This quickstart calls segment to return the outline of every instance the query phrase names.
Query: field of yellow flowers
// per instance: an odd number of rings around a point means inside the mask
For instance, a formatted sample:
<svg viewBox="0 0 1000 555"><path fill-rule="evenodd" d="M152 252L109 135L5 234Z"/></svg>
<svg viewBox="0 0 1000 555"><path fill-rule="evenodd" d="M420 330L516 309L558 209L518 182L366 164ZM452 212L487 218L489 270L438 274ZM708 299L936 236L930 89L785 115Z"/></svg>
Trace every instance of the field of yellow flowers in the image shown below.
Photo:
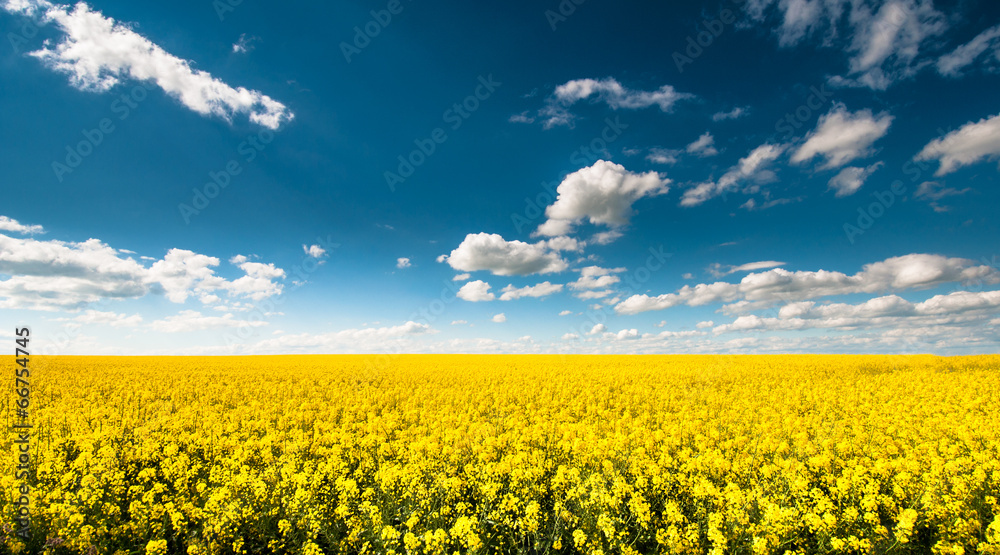
<svg viewBox="0 0 1000 555"><path fill-rule="evenodd" d="M24 542L4 524L0 552L62 554L403 553L734 553L1000 553L1000 356L945 358L926 356L351 356L164 358L35 357L32 361L33 411L32 540ZM8 432L0 468L0 511L10 523L16 491L14 436Z"/></svg>

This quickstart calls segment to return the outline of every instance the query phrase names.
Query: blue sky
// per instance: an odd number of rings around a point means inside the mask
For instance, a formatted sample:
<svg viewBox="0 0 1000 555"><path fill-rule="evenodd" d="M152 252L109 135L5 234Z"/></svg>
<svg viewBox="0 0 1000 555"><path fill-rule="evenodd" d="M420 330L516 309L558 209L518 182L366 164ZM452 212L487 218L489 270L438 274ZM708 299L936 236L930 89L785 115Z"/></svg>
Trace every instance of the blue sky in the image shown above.
<svg viewBox="0 0 1000 555"><path fill-rule="evenodd" d="M599 0L486 4L399 1L287 5L223 0L148 5L105 0L66 5L40 0L0 1L3 203L0 207L0 315L11 326L31 325L38 349L55 354L191 354L405 352L681 353L694 352L996 352L1000 339L1000 267L997 178L1000 155L1000 8L986 1L836 0L610 3Z"/></svg>

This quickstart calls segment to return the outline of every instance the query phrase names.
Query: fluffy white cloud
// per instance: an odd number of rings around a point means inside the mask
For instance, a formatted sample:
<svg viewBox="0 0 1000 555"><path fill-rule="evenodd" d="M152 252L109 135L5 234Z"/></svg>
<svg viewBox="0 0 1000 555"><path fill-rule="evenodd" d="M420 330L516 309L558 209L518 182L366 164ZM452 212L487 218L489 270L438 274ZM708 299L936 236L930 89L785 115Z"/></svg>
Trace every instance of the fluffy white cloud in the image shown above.
<svg viewBox="0 0 1000 555"><path fill-rule="evenodd" d="M490 290L491 286L487 283L481 280L478 280L469 282L462 286L456 294L458 298L471 302L486 302L495 300L495 295Z"/></svg>
<svg viewBox="0 0 1000 555"><path fill-rule="evenodd" d="M567 176L557 187L557 200L546 209L547 220L536 231L536 235L563 236L572 232L575 225L583 220L611 227L619 227L628 224L632 211L632 205L640 198L665 194L669 189L670 180L655 172L639 174L628 171L622 165L600 160L591 166L577 171Z"/></svg>
<svg viewBox="0 0 1000 555"><path fill-rule="evenodd" d="M646 158L648 161L659 164L670 165L676 164L678 161L678 157L682 152L679 150L655 148L650 150L650 151Z"/></svg>
<svg viewBox="0 0 1000 555"><path fill-rule="evenodd" d="M466 281L470 279L471 275L468 273L460 273L462 274L458 274L452 278L452 281Z"/></svg>
<svg viewBox="0 0 1000 555"><path fill-rule="evenodd" d="M984 53L989 52L993 53L996 58L1000 60L1000 24L984 31L967 43L958 47L950 53L939 58L936 64L937 70L943 75L951 77L957 77L961 75L962 70L969 66Z"/></svg>
<svg viewBox="0 0 1000 555"><path fill-rule="evenodd" d="M941 176L952 172L963 166L979 162L985 159L995 159L1000 156L1000 114L973 123L971 122L952 132L927 144L916 157L917 160L940 160L940 166L935 175Z"/></svg>
<svg viewBox="0 0 1000 555"><path fill-rule="evenodd" d="M602 289L620 282L620 278L612 274L625 272L627 268L615 268L609 269L596 266L590 266L580 269L581 277L577 280L569 284L569 287L576 290L585 290Z"/></svg>
<svg viewBox="0 0 1000 555"><path fill-rule="evenodd" d="M500 313L498 314L497 314L492 317L492 321L496 323L503 323L507 321L507 319L504 313Z"/></svg>
<svg viewBox="0 0 1000 555"><path fill-rule="evenodd" d="M884 165L881 161L867 167L847 167L843 169L828 182L828 188L834 190L836 198L840 198L852 195L858 191L872 174Z"/></svg>
<svg viewBox="0 0 1000 555"><path fill-rule="evenodd" d="M717 263L713 264L706 270L715 277L720 277L731 274L764 269L768 269L782 266L786 264L785 262L773 261L761 261L757 262L747 263L740 265L724 265Z"/></svg>
<svg viewBox="0 0 1000 555"><path fill-rule="evenodd" d="M564 316L571 315L573 312L569 310L564 310L559 313L559 316Z"/></svg>
<svg viewBox="0 0 1000 555"><path fill-rule="evenodd" d="M685 149L688 154L692 154L701 157L708 157L717 155L718 151L714 146L714 138L710 132L706 132L695 141L689 144Z"/></svg>
<svg viewBox="0 0 1000 555"><path fill-rule="evenodd" d="M821 167L826 169L839 167L857 158L870 156L872 144L886 134L893 120L892 116L885 112L874 115L870 109L864 109L851 113L843 103L836 103L830 112L821 117L815 130L808 135L805 141L791 157L792 163L801 163L811 160L818 155L825 157L826 161Z"/></svg>
<svg viewBox="0 0 1000 555"><path fill-rule="evenodd" d="M448 255L443 255L438 258L438 262L446 262L455 270L466 272L486 270L502 276L541 274L560 272L568 268L568 263L544 241L533 244L516 240L507 242L502 236L495 234L479 233L467 235L461 244Z"/></svg>
<svg viewBox="0 0 1000 555"><path fill-rule="evenodd" d="M539 113L546 129L562 125L571 126L575 118L568 108L580 101L593 97L605 103L614 110L623 109L638 109L658 106L663 112L669 112L675 103L681 100L693 98L693 95L676 91L671 85L665 85L654 91L629 90L612 77L599 80L591 79L572 80L557 87Z"/></svg>
<svg viewBox="0 0 1000 555"><path fill-rule="evenodd" d="M598 324L594 325L587 335L594 335L603 333L607 331L605 324Z"/></svg>
<svg viewBox="0 0 1000 555"><path fill-rule="evenodd" d="M257 91L241 87L233 88L205 71L192 69L191 62L178 58L127 27L79 2L72 8L42 0L7 2L3 8L13 12L40 12L44 20L55 24L63 34L61 42L46 42L42 48L32 54L52 69L68 75L72 85L83 90L105 92L126 79L154 83L188 108L200 114L217 116L229 121L235 114L247 114L252 122L274 130L294 116L283 104Z"/></svg>
<svg viewBox="0 0 1000 555"><path fill-rule="evenodd" d="M245 275L232 281L216 275L214 269L219 263L219 259L180 249L171 249L163 259L156 261L148 268L117 250L96 239L75 243L55 240L43 241L26 238L15 238L0 234L0 273L11 277L0 281L0 308L19 308L43 310L74 310L103 299L118 299L142 297L151 291L161 292L172 302L183 303L191 296L206 298L217 291L258 300L281 293L282 285L274 281L284 277L284 271L272 265L246 261L245 256L234 259Z"/></svg>
<svg viewBox="0 0 1000 555"><path fill-rule="evenodd" d="M769 181L774 179L774 174L768 168L769 164L775 160L784 152L786 147L782 145L765 144L756 148L732 167L720 178L716 181L707 181L685 191L679 205L687 207L699 205L715 197L736 191L741 183L751 180L762 181Z"/></svg>
<svg viewBox="0 0 1000 555"><path fill-rule="evenodd" d="M304 245L302 246L305 254L313 258L321 258L325 256L326 252L327 251L320 246L321 245L315 244L310 246Z"/></svg>
<svg viewBox="0 0 1000 555"><path fill-rule="evenodd" d="M526 297L532 297L536 298L546 296L563 291L564 286L561 284L554 284L547 281L535 285L520 288L516 288L512 285L509 285L502 290L501 301L508 301Z"/></svg>
<svg viewBox="0 0 1000 555"><path fill-rule="evenodd" d="M5 216L0 215L0 231L12 232L22 234L33 234L44 233L43 227L39 225L24 225L19 223L18 221Z"/></svg>
<svg viewBox="0 0 1000 555"><path fill-rule="evenodd" d="M238 320L233 315L228 313L223 316L206 316L195 310L185 310L176 315L152 322L149 326L155 331L169 333L181 333L214 329L249 327L259 327L266 326L267 322L260 320Z"/></svg>
<svg viewBox="0 0 1000 555"><path fill-rule="evenodd" d="M874 293L927 288L947 283L979 281L996 282L1000 279L1000 272L988 265L978 265L972 260L925 254L911 254L866 265L861 271L853 275L827 270L793 272L779 268L760 273L749 274L738 283L720 282L683 287L678 292L651 297L645 294L633 296L615 306L616 313L635 314L642 312L669 308L680 305L699 306L707 304L742 300L767 302L804 300L821 297L857 293Z"/></svg>
<svg viewBox="0 0 1000 555"><path fill-rule="evenodd" d="M396 267L402 269L409 268L411 265L411 261L409 258L401 257L402 258L397 258Z"/></svg>
<svg viewBox="0 0 1000 555"><path fill-rule="evenodd" d="M983 324L1000 309L1000 291L973 292L967 291L957 291L952 293L935 296L923 302L913 303L895 295L874 298L859 304L835 303L821 305L808 301L791 303L782 307L776 317L762 317L755 315L740 316L732 323L714 327L714 333L724 333L746 331L798 330L824 328L855 329L875 329L904 326L939 326L974 323Z"/></svg>

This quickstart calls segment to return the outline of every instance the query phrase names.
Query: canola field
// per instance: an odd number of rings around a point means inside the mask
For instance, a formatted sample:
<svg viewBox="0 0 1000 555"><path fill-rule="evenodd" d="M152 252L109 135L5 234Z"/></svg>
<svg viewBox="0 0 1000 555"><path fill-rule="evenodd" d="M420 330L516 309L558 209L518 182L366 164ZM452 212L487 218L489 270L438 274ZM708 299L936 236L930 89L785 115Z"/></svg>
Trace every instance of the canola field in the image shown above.
<svg viewBox="0 0 1000 555"><path fill-rule="evenodd" d="M33 357L31 540L19 540L11 523L17 491L15 435L6 433L0 468L1 553L98 554L543 553L547 554L1000 553L1000 356L946 358L916 356L403 356L159 357Z"/></svg>

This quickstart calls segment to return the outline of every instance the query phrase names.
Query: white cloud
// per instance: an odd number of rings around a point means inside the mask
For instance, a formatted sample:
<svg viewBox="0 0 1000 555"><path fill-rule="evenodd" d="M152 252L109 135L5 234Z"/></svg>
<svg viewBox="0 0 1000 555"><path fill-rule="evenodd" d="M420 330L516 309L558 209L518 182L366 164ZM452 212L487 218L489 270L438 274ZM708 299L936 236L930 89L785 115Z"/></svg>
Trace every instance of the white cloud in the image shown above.
<svg viewBox="0 0 1000 555"><path fill-rule="evenodd" d="M670 165L676 164L678 161L678 157L682 152L679 150L655 148L650 150L650 151L646 158L648 161L659 164Z"/></svg>
<svg viewBox="0 0 1000 555"><path fill-rule="evenodd" d="M786 264L785 262L773 261L760 261L758 262L747 263L740 265L724 265L717 263L713 264L706 270L715 277L720 277L737 273L773 268L782 266Z"/></svg>
<svg viewBox="0 0 1000 555"><path fill-rule="evenodd" d="M964 194L971 190L971 188L967 188L960 190L953 188L947 187L938 182L928 181L920 184L917 190L914 194L914 198L927 201L936 212L945 212L949 207L941 206L938 201L951 196L959 196Z"/></svg>
<svg viewBox="0 0 1000 555"><path fill-rule="evenodd" d="M610 231L601 232L594 234L590 241L593 244L602 245L606 245L611 243L624 236L623 233L617 230L608 230Z"/></svg>
<svg viewBox="0 0 1000 555"><path fill-rule="evenodd" d="M715 322L711 321L703 321L696 324L696 328L700 329L704 329L713 327Z"/></svg>
<svg viewBox="0 0 1000 555"><path fill-rule="evenodd" d="M916 156L916 160L940 160L940 166L935 175L941 176L952 172L964 166L979 162L985 159L997 159L1000 155L1000 114L974 122L970 122L960 128L932 141Z"/></svg>
<svg viewBox="0 0 1000 555"><path fill-rule="evenodd" d="M489 284L481 280L478 280L469 282L462 286L456 294L458 298L471 302L486 302L495 300L495 295L489 291L491 287Z"/></svg>
<svg viewBox="0 0 1000 555"><path fill-rule="evenodd" d="M749 113L749 108L745 107L737 107L727 112L718 112L712 115L711 119L716 122L734 119L737 119L746 115Z"/></svg>
<svg viewBox="0 0 1000 555"><path fill-rule="evenodd" d="M465 281L470 279L471 275L468 273L462 273L457 275L452 278L452 281Z"/></svg>
<svg viewBox="0 0 1000 555"><path fill-rule="evenodd" d="M103 299L118 299L142 297L151 291L161 292L172 302L183 303L191 296L201 297L220 291L257 300L281 293L282 285L274 281L284 277L284 271L269 264L248 262L242 256L238 265L246 274L232 282L215 274L214 267L219 266L219 259L180 249L171 249L162 260L157 260L148 268L95 238L80 243L14 238L0 234L0 273L11 277L0 282L0 308L19 308L41 310L75 310Z"/></svg>
<svg viewBox="0 0 1000 555"><path fill-rule="evenodd" d="M615 292L611 290L585 290L575 294L576 297L582 300L586 300L601 299L613 294ZM595 305L599 307L601 305Z"/></svg>
<svg viewBox="0 0 1000 555"><path fill-rule="evenodd" d="M565 316L573 314L573 312L569 310L564 310L559 313L559 316Z"/></svg>
<svg viewBox="0 0 1000 555"><path fill-rule="evenodd" d="M710 157L718 154L718 150L714 146L714 138L710 132L706 132L695 141L686 146L685 151L690 154L693 154L699 157Z"/></svg>
<svg viewBox="0 0 1000 555"><path fill-rule="evenodd" d="M847 167L842 170L828 182L828 188L835 190L835 197L840 198L852 195L858 191L863 185L867 178L884 165L881 161L867 167Z"/></svg>
<svg viewBox="0 0 1000 555"><path fill-rule="evenodd" d="M527 111L512 115L508 120L509 122L514 123L524 123L529 124L535 121L534 117L531 117Z"/></svg>
<svg viewBox="0 0 1000 555"><path fill-rule="evenodd" d="M293 350L308 350L312 352L328 351L345 352L371 352L383 350L386 342L393 341L399 342L415 337L438 333L427 324L410 321L402 325L376 328L349 329L335 332L316 334L306 333L294 335L285 335L278 338L266 340L254 345L252 350L258 352L275 352L286 353Z"/></svg>
<svg viewBox="0 0 1000 555"><path fill-rule="evenodd" d="M409 258L401 257L402 258L397 258L396 267L400 269L403 269L411 267L411 261Z"/></svg>
<svg viewBox="0 0 1000 555"><path fill-rule="evenodd" d="M260 39L252 36L248 37L245 33L240 35L239 39L232 46L232 52L240 54L248 53L255 48L254 43Z"/></svg>
<svg viewBox="0 0 1000 555"><path fill-rule="evenodd" d="M572 340L576 340L580 338L580 336L574 333L567 333L562 336L561 337L562 340L567 341Z"/></svg>
<svg viewBox="0 0 1000 555"><path fill-rule="evenodd" d="M93 10L85 2L79 2L72 8L42 0L28 0L4 5L8 11L42 10L44 20L54 23L64 35L60 43L46 42L42 48L32 54L52 69L69 75L71 85L82 90L104 92L127 79L154 83L188 108L202 115L213 115L229 121L235 114L248 114L250 121L273 130L293 118L293 114L281 103L257 91L241 87L233 88L205 71L193 69L191 62L176 57L124 25Z"/></svg>
<svg viewBox="0 0 1000 555"><path fill-rule="evenodd" d="M504 313L500 313L498 314L497 314L492 317L492 321L496 323L503 323L507 321L507 319Z"/></svg>
<svg viewBox="0 0 1000 555"><path fill-rule="evenodd" d="M918 326L942 326L975 322L980 323L995 315L1000 306L1000 291L973 292L967 291L957 291L947 294L937 295L923 302L913 303L895 295L873 298L859 304L835 303L820 305L807 301L791 303L782 307L776 317L762 317L755 315L740 316L732 323L719 326L713 330L716 334L745 331L801 330L822 328L857 329L877 329L905 325Z"/></svg>
<svg viewBox="0 0 1000 555"><path fill-rule="evenodd" d="M940 74L951 77L957 77L961 75L961 71L972 64L980 55L989 51L993 53L997 59L1000 59L1000 24L984 31L967 43L958 47L954 51L939 58L936 64L936 68Z"/></svg>
<svg viewBox="0 0 1000 555"><path fill-rule="evenodd" d="M628 89L612 78L600 79L602 80L588 79L572 80L557 87L551 96L547 99L545 107L538 112L543 121L546 129L561 125L571 126L576 118L568 109L577 102L593 97L605 103L614 110L623 109L638 109L657 106L664 112L669 112L675 103L681 100L693 98L690 94L677 92L671 85L665 85L655 91L645 91Z"/></svg>
<svg viewBox="0 0 1000 555"><path fill-rule="evenodd" d="M683 287L678 292L651 297L645 294L634 295L614 307L619 314L635 314L647 311L665 309L680 305L696 306L724 302L729 303L740 300L765 302L805 300L815 298L856 293L875 293L913 289L923 289L947 283L978 281L997 282L1000 278L1000 272L990 266L977 264L972 260L925 254L910 254L866 265L857 274L851 275L826 270L793 272L778 268L766 272L749 274L738 283L720 282Z"/></svg>
<svg viewBox="0 0 1000 555"><path fill-rule="evenodd" d="M214 329L249 327L259 327L266 326L268 322L261 320L238 320L233 315L228 313L223 316L206 316L195 310L185 310L176 315L152 322L149 326L155 331L169 333L181 333Z"/></svg>
<svg viewBox="0 0 1000 555"><path fill-rule="evenodd" d="M563 291L563 284L553 284L546 281L536 285L519 288L515 288L513 285L509 285L502 290L501 301L507 301L514 300L525 297L532 297L536 298L546 296Z"/></svg>
<svg viewBox="0 0 1000 555"><path fill-rule="evenodd" d="M458 325L467 325L468 323L468 321L464 320L456 320L451 322L451 325L455 326Z"/></svg>
<svg viewBox="0 0 1000 555"><path fill-rule="evenodd" d="M108 325L115 328L124 327L135 327L141 324L143 320L142 316L137 314L129 316L108 311L88 310L73 318L61 318L57 321L67 321L87 325Z"/></svg>
<svg viewBox="0 0 1000 555"><path fill-rule="evenodd" d="M581 277L577 280L569 284L569 287L576 290L588 290L605 288L620 282L620 278L611 274L626 272L626 268L616 268L608 269L597 266L590 266L580 269Z"/></svg>
<svg viewBox="0 0 1000 555"><path fill-rule="evenodd" d="M455 270L466 272L487 270L496 275L504 276L542 274L560 272L568 268L567 262L545 242L531 244L516 240L507 242L498 234L468 234L461 244L448 255L442 255L437 262L446 262Z"/></svg>
<svg viewBox="0 0 1000 555"><path fill-rule="evenodd" d="M707 181L685 191L679 205L687 207L699 205L715 197L736 191L741 183L749 180L764 181L774 180L774 174L768 168L769 164L775 160L784 152L786 147L782 145L765 144L756 148L732 167L717 181Z"/></svg>
<svg viewBox="0 0 1000 555"><path fill-rule="evenodd" d="M592 328L588 333L588 335L595 335L603 333L607 331L606 325L600 323L593 326Z"/></svg>
<svg viewBox="0 0 1000 555"><path fill-rule="evenodd" d="M791 162L797 164L811 160L817 155L825 157L827 161L820 167L827 169L840 167L854 159L871 155L874 142L886 135L894 118L885 111L875 116L869 108L850 113L844 104L838 102L829 112L821 117L815 130L808 135L805 142L791 157Z"/></svg>
<svg viewBox="0 0 1000 555"><path fill-rule="evenodd" d="M321 258L325 256L327 251L317 244L309 246L303 244L303 250L305 254L313 258Z"/></svg>
<svg viewBox="0 0 1000 555"><path fill-rule="evenodd" d="M619 227L628 224L632 211L632 205L640 198L668 193L670 180L654 172L639 174L628 171L623 166L601 160L591 166L577 171L567 176L557 188L557 200L546 209L547 221L537 228L536 235L561 236L571 233L575 225L583 220L611 227Z"/></svg>
<svg viewBox="0 0 1000 555"><path fill-rule="evenodd" d="M12 232L22 234L35 234L44 233L43 227L40 225L21 225L18 221L5 216L0 216L0 231Z"/></svg>

